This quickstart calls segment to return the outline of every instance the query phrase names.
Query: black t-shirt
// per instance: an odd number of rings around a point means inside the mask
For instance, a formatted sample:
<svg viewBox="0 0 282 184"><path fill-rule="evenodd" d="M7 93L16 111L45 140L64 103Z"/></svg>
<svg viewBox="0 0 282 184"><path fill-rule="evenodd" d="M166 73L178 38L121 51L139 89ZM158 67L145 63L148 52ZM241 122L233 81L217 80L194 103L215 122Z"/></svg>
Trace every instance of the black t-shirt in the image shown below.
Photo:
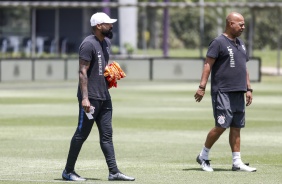
<svg viewBox="0 0 282 184"><path fill-rule="evenodd" d="M90 66L88 72L87 71L88 81L88 98L92 99L101 100L107 100L111 99L108 88L108 83L104 75L105 68L108 63L110 50L110 41L106 37L101 43L96 36L92 35L85 37L79 48L79 59L90 62ZM82 98L80 88L78 85L77 97L81 100Z"/></svg>
<svg viewBox="0 0 282 184"><path fill-rule="evenodd" d="M209 46L208 51L206 56L216 59L214 64L212 68L211 77L211 93L215 93L219 90L222 92L228 92L247 91L247 81L246 77L247 73L246 67L246 63L249 59L247 53L244 42L238 38L236 38L236 43L225 36L224 35L220 35L211 42Z"/></svg>

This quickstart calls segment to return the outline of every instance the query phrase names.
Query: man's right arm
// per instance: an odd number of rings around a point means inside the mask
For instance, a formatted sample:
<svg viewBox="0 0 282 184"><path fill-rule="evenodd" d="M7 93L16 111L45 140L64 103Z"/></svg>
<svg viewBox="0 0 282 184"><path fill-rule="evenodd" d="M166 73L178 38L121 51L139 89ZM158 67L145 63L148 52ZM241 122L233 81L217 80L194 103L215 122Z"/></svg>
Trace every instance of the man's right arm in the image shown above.
<svg viewBox="0 0 282 184"><path fill-rule="evenodd" d="M207 84L210 73L213 65L215 61L215 59L210 57L206 57L206 59L204 65L203 71L200 84L198 89L195 95L194 95L196 102L200 102L202 99L205 93L206 84Z"/></svg>
<svg viewBox="0 0 282 184"><path fill-rule="evenodd" d="M82 106L84 110L84 111L88 113L90 110L90 103L88 97L88 81L87 72L90 66L90 62L80 59L79 62L79 85L82 97Z"/></svg>

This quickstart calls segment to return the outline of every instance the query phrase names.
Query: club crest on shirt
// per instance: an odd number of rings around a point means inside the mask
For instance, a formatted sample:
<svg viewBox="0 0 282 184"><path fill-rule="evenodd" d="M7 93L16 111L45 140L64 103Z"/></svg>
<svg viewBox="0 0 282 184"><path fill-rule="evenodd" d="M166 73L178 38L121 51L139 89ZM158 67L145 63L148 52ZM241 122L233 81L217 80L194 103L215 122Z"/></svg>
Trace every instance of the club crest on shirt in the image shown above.
<svg viewBox="0 0 282 184"><path fill-rule="evenodd" d="M225 123L225 117L223 116L218 116L217 121L218 123L222 125L223 124Z"/></svg>

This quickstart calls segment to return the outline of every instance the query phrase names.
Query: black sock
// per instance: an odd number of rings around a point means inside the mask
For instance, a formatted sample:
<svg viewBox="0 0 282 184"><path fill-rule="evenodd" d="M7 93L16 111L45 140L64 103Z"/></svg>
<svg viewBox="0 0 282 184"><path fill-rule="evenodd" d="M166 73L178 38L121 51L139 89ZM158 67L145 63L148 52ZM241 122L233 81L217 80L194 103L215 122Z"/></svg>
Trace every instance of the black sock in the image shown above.
<svg viewBox="0 0 282 184"><path fill-rule="evenodd" d="M118 168L116 167L112 168L109 168L110 175L111 174L115 174L119 172L120 172Z"/></svg>

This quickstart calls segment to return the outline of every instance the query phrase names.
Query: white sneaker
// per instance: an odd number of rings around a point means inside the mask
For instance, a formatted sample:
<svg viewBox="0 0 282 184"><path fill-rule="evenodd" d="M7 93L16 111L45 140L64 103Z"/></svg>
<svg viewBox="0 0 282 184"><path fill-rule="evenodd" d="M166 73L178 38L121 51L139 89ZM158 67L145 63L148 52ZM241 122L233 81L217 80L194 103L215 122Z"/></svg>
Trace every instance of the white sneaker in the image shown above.
<svg viewBox="0 0 282 184"><path fill-rule="evenodd" d="M256 172L256 168L250 167L248 163L244 164L243 163L237 166L233 165L232 167L232 171L239 171L252 172Z"/></svg>
<svg viewBox="0 0 282 184"><path fill-rule="evenodd" d="M86 179L80 176L74 171L73 171L69 173L65 172L67 171L65 169L62 174L62 178L65 180L72 181L86 181Z"/></svg>
<svg viewBox="0 0 282 184"><path fill-rule="evenodd" d="M210 165L210 161L212 160L208 160L202 159L201 160L200 155L198 155L196 159L196 160L201 166L203 171L205 171L212 172L213 170L211 166Z"/></svg>
<svg viewBox="0 0 282 184"><path fill-rule="evenodd" d="M119 172L115 174L109 174L108 180L111 181L117 180L124 181L134 181L135 179L135 178L128 176L127 176L124 174L120 172Z"/></svg>

